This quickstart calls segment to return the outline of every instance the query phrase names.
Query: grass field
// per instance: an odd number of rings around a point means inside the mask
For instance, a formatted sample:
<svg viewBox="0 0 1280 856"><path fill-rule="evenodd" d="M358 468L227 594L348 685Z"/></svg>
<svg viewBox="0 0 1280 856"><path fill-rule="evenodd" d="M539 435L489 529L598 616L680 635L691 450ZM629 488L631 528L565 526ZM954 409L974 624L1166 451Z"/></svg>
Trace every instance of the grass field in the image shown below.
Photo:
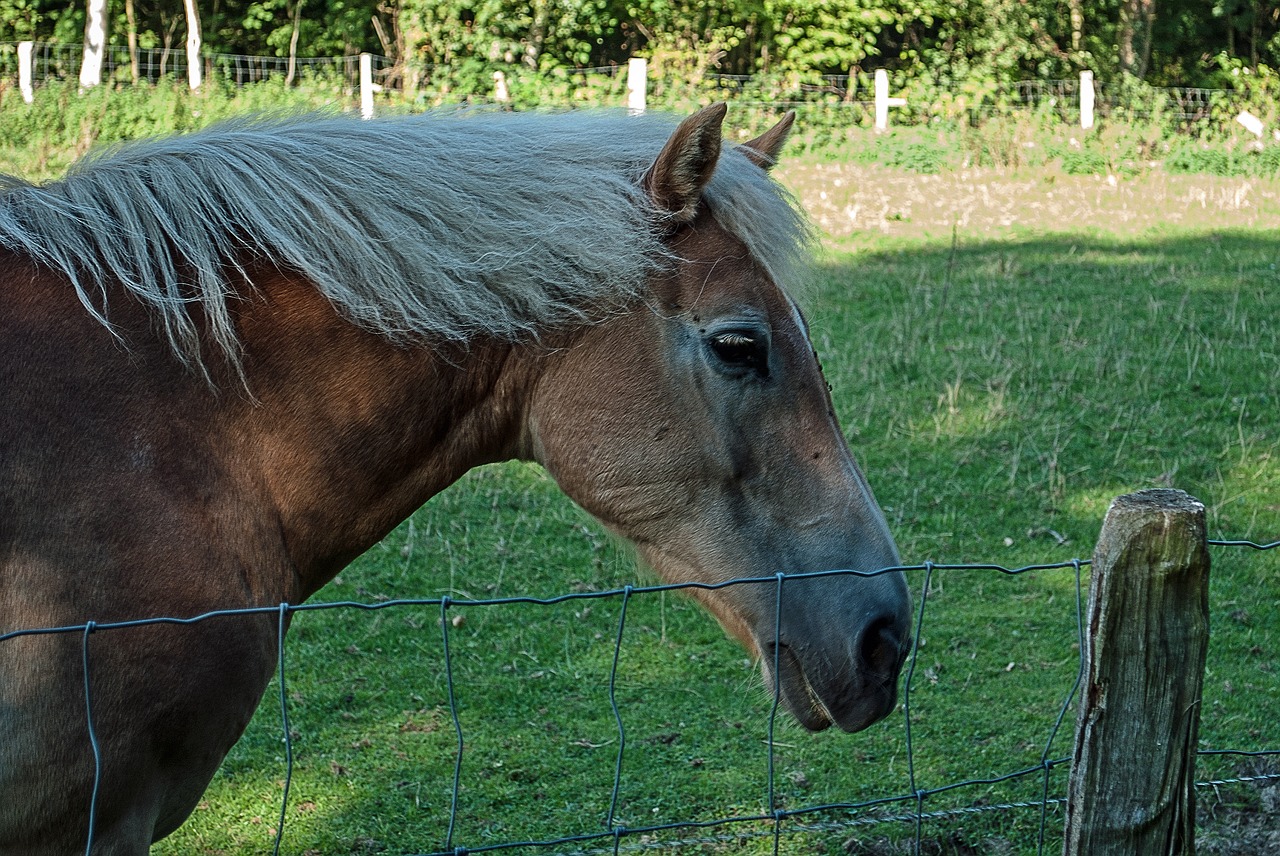
<svg viewBox="0 0 1280 856"><path fill-rule="evenodd" d="M1147 175L1135 179L979 172L920 176L807 160L781 172L830 237L807 312L845 430L884 507L907 562L1037 564L1089 557L1108 503L1117 494L1152 486L1179 486L1205 502L1211 537L1280 538L1280 182ZM932 575L911 696L911 755L901 713L859 735L808 734L780 718L774 736L774 800L785 809L899 796L921 789L996 776L1070 754L1070 727L1045 746L1078 669L1075 572L1070 568L1015 575L954 569ZM445 848L456 748L438 607L399 607L380 611L326 610L298 616L287 647L287 685L294 760L283 851L310 854L427 852ZM465 744L453 847L547 839L606 830L620 745L608 690L622 603L620 597L555 605L453 606L447 613L450 665ZM627 735L614 821L630 828L768 813L770 700L758 685L758 670L706 615L679 594L641 594L629 599L615 691ZM376 603L407 597L475 599L601 591L653 580L531 465L511 464L473 471L344 572L319 599ZM1280 552L1214 551L1211 647L1201 730L1205 747L1280 750ZM186 826L155 849L162 854L265 853L274 839L286 766L275 688ZM865 810L816 812L783 824L780 853L912 853L916 827L907 821L854 826L849 821L912 810L909 801ZM1273 782L1203 793L1202 853L1263 852L1280 834ZM924 820L919 831L925 853L1035 853L1040 811L1017 808ZM702 839L685 852L769 853L775 844L766 823L626 835L621 849L660 849L664 841ZM1043 783L1037 775L1008 785L973 785L928 798L925 811L1034 801ZM1275 762L1204 761L1200 778L1278 771ZM613 851L605 840L515 853ZM1061 813L1049 811L1047 853L1060 850ZM1053 771L1050 793L1063 791L1065 766ZM923 576L911 579L919 605Z"/></svg>

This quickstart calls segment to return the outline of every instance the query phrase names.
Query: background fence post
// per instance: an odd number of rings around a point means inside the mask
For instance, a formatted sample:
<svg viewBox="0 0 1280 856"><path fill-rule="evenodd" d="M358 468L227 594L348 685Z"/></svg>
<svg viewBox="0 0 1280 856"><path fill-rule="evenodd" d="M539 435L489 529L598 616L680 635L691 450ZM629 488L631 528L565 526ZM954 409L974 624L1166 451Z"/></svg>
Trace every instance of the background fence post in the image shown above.
<svg viewBox="0 0 1280 856"><path fill-rule="evenodd" d="M1116 498L1108 511L1093 558L1085 652L1085 668L1068 798L1064 852L1067 856L1188 856L1194 853L1194 778L1202 687L1208 638L1208 560L1204 505L1180 490L1148 490Z"/></svg>
<svg viewBox="0 0 1280 856"><path fill-rule="evenodd" d="M495 102L505 106L510 104L511 100L510 92L507 83L506 77L504 72L499 70L492 73L492 78L494 83L493 98Z"/></svg>
<svg viewBox="0 0 1280 856"><path fill-rule="evenodd" d="M18 44L19 82L19 88L24 102L29 104L33 102L33 53L34 43L30 41L23 41Z"/></svg>
<svg viewBox="0 0 1280 856"><path fill-rule="evenodd" d="M889 93L889 85L887 71L883 69L877 69L874 76L875 129L880 132L888 129L888 108L894 106L905 106L907 102L902 98L890 98Z"/></svg>
<svg viewBox="0 0 1280 856"><path fill-rule="evenodd" d="M1095 93L1093 81L1093 71L1085 70L1080 73L1080 97L1081 125L1082 129L1087 130L1091 129L1094 125Z"/></svg>
<svg viewBox="0 0 1280 856"><path fill-rule="evenodd" d="M886 69L876 69L874 77L875 130L880 131L886 130L888 125L888 81Z"/></svg>
<svg viewBox="0 0 1280 856"><path fill-rule="evenodd" d="M374 93L380 90L373 80L372 57L371 53L361 53L359 59L361 114L363 119L372 119L374 115Z"/></svg>
<svg viewBox="0 0 1280 856"><path fill-rule="evenodd" d="M647 58L633 58L628 60L627 81L627 108L629 113L636 114L645 112L646 108L647 84Z"/></svg>

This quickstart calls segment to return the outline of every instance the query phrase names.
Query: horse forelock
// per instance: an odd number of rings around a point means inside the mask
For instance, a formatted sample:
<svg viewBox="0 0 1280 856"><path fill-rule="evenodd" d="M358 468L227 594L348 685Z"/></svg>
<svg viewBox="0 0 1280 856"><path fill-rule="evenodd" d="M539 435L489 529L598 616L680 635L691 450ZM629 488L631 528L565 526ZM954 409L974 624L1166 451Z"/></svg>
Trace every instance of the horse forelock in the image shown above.
<svg viewBox="0 0 1280 856"><path fill-rule="evenodd" d="M647 280L666 263L661 224L638 183L675 126L669 119L578 114L477 114L405 117L368 122L340 117L242 122L192 134L133 144L86 158L63 179L40 187L16 180L0 180L0 244L65 274L90 312L109 324L105 283L117 282L156 310L177 353L197 362L205 332L234 360L237 342L228 302L247 287L248 270L264 264L295 271L311 281L350 321L397 341L463 342L484 334L512 340L603 317L643 293ZM811 233L790 196L738 151L727 145L704 196L714 216L784 285L797 280Z"/></svg>

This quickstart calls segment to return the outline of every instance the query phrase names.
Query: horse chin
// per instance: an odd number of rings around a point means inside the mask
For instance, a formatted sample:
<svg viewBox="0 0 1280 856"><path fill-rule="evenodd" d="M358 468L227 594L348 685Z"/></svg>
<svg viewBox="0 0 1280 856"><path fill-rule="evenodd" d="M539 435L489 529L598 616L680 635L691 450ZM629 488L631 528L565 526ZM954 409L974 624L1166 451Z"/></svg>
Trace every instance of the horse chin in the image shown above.
<svg viewBox="0 0 1280 856"><path fill-rule="evenodd" d="M807 674L801 661L792 648L784 643L776 646L777 676L774 675L775 645L762 646L763 675L766 689L779 694L782 705L805 730L817 732L835 725L845 732L853 733L864 729L888 715L896 706L896 685L858 686L861 681L851 683L826 681L816 687Z"/></svg>

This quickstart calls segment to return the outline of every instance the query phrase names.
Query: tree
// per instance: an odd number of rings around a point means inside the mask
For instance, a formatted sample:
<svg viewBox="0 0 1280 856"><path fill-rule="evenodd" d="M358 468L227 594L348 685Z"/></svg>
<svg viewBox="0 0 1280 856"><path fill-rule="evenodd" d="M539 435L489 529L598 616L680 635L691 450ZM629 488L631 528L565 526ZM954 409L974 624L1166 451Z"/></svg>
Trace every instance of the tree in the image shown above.
<svg viewBox="0 0 1280 856"><path fill-rule="evenodd" d="M412 67L430 64L461 88L484 92L499 69L513 79L521 72L622 64L637 54L690 79L705 71L750 74L780 72L805 78L884 66L907 79L924 79L952 88L961 82L987 89L1024 78L1071 77L1085 68L1112 82L1127 74L1155 85L1221 86L1260 76L1264 66L1280 67L1280 2L1276 0L719 0L368 0L243 0L183 0L126 0L109 10L106 0L0 0L0 41L26 39L71 42L84 38L83 86L100 81L103 55L115 33L132 51L180 45L185 17L191 58L203 51L292 57L345 55L376 50ZM198 85L200 70L192 69L191 80Z"/></svg>
<svg viewBox="0 0 1280 856"><path fill-rule="evenodd" d="M140 77L138 50L138 31L134 0L125 0L125 10L127 22L127 43L130 65L131 80L136 84Z"/></svg>
<svg viewBox="0 0 1280 856"><path fill-rule="evenodd" d="M1155 0L1123 0L1120 10L1118 41L1117 46L1120 72L1143 80L1150 64L1152 45L1152 31L1155 18Z"/></svg>
<svg viewBox="0 0 1280 856"><path fill-rule="evenodd" d="M201 56L202 36L199 12L194 0L183 0L187 23L187 34L186 49L188 69L188 80L190 88L194 90L199 89L202 83L202 73L203 69Z"/></svg>
<svg viewBox="0 0 1280 856"><path fill-rule="evenodd" d="M107 0L87 0L82 63L79 80L81 88L89 88L100 84L107 40Z"/></svg>

